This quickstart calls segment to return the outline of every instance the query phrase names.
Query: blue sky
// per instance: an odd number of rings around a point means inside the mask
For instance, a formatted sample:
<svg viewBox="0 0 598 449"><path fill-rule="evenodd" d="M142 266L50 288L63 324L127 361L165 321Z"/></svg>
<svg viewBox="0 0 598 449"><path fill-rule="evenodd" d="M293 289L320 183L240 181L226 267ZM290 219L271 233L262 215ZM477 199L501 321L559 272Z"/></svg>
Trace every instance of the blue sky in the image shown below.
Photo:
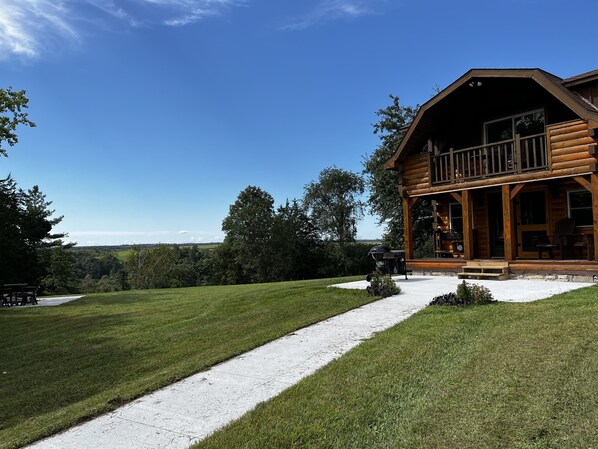
<svg viewBox="0 0 598 449"><path fill-rule="evenodd" d="M30 101L29 115L38 127L20 130L20 143L0 160L0 177L11 173L22 188L38 184L64 220L58 227L81 245L165 242L205 242L222 240L221 223L239 192L248 185L257 185L272 194L277 204L302 195L304 184L316 179L320 170L331 165L360 172L364 155L375 150L379 139L371 133L376 111L389 104L388 93L398 95L406 106L428 101L437 86L442 89L472 67L539 67L564 78L598 68L598 39L592 19L598 10L595 0L412 1L408 0L0 0L0 87L26 90ZM371 216L359 224L359 238L377 238L382 233Z"/></svg>

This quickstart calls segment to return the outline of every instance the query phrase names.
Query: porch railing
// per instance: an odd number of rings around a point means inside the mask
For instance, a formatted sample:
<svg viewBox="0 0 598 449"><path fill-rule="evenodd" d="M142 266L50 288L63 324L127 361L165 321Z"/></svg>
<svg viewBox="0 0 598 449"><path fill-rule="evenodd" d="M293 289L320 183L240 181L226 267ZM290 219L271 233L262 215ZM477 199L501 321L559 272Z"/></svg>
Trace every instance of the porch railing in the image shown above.
<svg viewBox="0 0 598 449"><path fill-rule="evenodd" d="M548 163L545 134L537 134L522 138L518 135L513 139L480 146L456 150L451 149L446 153L432 156L431 166L432 172L432 183L436 185L449 183L462 182L476 179L514 174L537 170L543 170L548 168Z"/></svg>

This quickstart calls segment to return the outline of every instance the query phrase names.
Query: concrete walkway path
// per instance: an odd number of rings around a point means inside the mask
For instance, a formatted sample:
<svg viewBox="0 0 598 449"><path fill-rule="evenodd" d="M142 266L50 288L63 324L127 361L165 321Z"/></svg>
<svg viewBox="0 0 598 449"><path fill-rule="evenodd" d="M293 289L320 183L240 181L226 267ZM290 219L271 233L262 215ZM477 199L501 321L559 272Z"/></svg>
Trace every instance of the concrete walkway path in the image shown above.
<svg viewBox="0 0 598 449"><path fill-rule="evenodd" d="M391 327L426 306L433 296L455 290L459 281L452 277L435 277L413 276L408 281L396 278L403 291L400 295L377 301L300 330L132 402L112 412L30 446L34 448L85 449L157 448L184 449L199 441L231 421L238 418L261 402L268 400L348 351L375 333ZM475 281L490 288L497 300L524 302L544 298L588 285L568 282L511 280L507 281ZM366 288L366 281L341 285L345 288Z"/></svg>
<svg viewBox="0 0 598 449"><path fill-rule="evenodd" d="M79 295L77 296L68 296L56 297L38 298L38 306L55 306L63 304L82 298L85 295Z"/></svg>

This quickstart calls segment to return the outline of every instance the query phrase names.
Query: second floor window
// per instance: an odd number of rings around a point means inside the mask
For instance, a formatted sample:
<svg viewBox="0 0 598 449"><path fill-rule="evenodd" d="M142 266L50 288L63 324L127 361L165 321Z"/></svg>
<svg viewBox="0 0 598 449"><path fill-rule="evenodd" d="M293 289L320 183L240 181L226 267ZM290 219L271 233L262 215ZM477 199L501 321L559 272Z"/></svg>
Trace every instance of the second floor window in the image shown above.
<svg viewBox="0 0 598 449"><path fill-rule="evenodd" d="M541 134L545 132L544 110L538 110L523 114L512 116L497 120L485 123L484 129L485 139L485 143L493 143L508 140L513 140L516 134L525 137L537 134Z"/></svg>

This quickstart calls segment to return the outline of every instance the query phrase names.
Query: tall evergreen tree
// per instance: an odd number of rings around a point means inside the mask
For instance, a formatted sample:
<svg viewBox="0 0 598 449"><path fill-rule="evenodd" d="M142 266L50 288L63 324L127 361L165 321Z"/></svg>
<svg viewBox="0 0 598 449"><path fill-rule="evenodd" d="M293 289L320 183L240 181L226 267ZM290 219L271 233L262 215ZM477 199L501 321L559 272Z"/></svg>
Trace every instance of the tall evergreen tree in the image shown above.
<svg viewBox="0 0 598 449"><path fill-rule="evenodd" d="M51 202L47 201L45 196L36 185L26 192L19 188L12 177L8 175L6 179L0 180L0 226L2 230L0 237L0 279L6 282L20 282L39 283L49 270L52 258L50 252L56 248L62 248L66 245L61 241L65 234L52 234L52 228L61 221L62 217L53 218L54 211L49 209Z"/></svg>

